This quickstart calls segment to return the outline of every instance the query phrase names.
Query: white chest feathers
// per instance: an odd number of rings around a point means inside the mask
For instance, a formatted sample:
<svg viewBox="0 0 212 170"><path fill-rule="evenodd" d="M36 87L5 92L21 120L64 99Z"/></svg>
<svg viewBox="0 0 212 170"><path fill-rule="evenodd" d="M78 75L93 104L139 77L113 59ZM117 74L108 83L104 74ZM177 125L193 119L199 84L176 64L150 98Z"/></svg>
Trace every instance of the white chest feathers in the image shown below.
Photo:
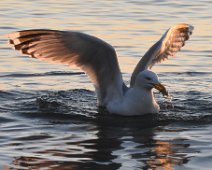
<svg viewBox="0 0 212 170"><path fill-rule="evenodd" d="M151 113L158 113L160 108L159 107L154 98L154 96L151 90L139 88L134 87L136 88L130 88L123 97L123 98L112 101L109 102L106 107L110 113L128 116L137 115L141 115Z"/></svg>

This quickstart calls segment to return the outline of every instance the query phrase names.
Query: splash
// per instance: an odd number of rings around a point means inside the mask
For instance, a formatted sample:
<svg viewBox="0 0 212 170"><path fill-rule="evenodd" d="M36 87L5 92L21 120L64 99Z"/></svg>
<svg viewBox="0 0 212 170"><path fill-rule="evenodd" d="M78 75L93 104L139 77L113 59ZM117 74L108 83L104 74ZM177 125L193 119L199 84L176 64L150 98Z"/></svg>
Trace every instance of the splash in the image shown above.
<svg viewBox="0 0 212 170"><path fill-rule="evenodd" d="M174 107L174 105L172 101L173 99L172 95L169 94L171 93L167 93L167 95L163 95L163 104L166 109L171 108L173 109Z"/></svg>

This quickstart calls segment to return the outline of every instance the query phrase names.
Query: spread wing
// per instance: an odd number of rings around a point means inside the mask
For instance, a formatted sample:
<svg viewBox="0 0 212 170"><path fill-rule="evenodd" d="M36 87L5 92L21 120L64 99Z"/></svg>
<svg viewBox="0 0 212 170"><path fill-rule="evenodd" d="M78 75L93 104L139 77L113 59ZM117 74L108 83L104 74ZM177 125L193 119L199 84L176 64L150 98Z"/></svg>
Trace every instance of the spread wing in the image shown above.
<svg viewBox="0 0 212 170"><path fill-rule="evenodd" d="M159 63L166 59L167 59L171 56L174 56L176 52L180 51L181 47L183 47L185 43L185 41L187 41L192 33L193 29L193 26L186 24L177 24L166 31L166 32L159 41L154 44L145 54L139 62L136 67L132 75L130 85L133 86L137 74L142 71L146 69L151 69L154 64Z"/></svg>
<svg viewBox="0 0 212 170"><path fill-rule="evenodd" d="M105 100L116 94L117 95L122 95L122 90L123 82L118 64L116 53L113 47L101 40L95 37L85 34L77 32L72 32L52 30L23 30L6 35L10 39L10 44L14 45L15 49L19 50L23 53L35 58L46 61L56 63L63 63L69 65L73 64L81 68L89 77L94 84L97 92L100 106L104 104Z"/></svg>

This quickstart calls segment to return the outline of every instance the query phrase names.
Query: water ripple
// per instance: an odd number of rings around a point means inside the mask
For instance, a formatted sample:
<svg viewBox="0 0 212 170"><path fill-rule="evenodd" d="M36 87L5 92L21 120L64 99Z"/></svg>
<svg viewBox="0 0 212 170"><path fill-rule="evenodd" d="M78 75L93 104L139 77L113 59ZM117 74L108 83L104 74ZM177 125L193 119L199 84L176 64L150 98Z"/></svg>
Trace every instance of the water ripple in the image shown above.
<svg viewBox="0 0 212 170"><path fill-rule="evenodd" d="M9 0L1 1L0 54L1 65L0 70L0 114L0 169L46 169L50 170L59 169L63 170L78 169L108 169L112 170L123 169L129 170L150 169L211 169L212 134L211 133L212 114L211 67L211 0L185 1L181 0L177 1L156 0L146 1L92 1L60 1L46 0L26 1ZM125 117L108 114L104 109L96 107L97 99L90 82L82 72L73 72L67 67L60 65L52 65L42 62L29 59L9 49L6 38L2 36L17 30L39 28L82 31L104 39L115 47L117 52L124 79L129 79L136 64L149 47L156 42L169 26L186 21L195 27L194 33L182 51L168 61L154 67L161 80L166 86L173 98L171 103L167 101L159 94L155 94L161 108L160 114L131 117Z"/></svg>

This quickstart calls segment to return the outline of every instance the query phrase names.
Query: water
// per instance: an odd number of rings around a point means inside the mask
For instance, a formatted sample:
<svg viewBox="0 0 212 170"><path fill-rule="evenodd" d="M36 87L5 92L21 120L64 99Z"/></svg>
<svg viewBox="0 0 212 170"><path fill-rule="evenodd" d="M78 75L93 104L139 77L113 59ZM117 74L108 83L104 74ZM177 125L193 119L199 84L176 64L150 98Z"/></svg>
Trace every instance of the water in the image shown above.
<svg viewBox="0 0 212 170"><path fill-rule="evenodd" d="M135 1L78 1L74 0L70 1L40 0L34 1L1 0L0 5L0 81L0 169L46 169L51 170L58 169L62 170L79 169L117 169L121 170L156 169L211 169L212 163L212 135L211 131L212 125L212 72L211 27L212 5L211 0L183 1ZM161 114L127 118L107 114L102 110L98 110L96 106L96 96L92 85L84 74L80 70L72 69L62 65L50 64L23 56L9 47L3 34L22 29L42 28L80 31L100 37L113 45L116 49L124 79L128 83L133 69L140 58L153 43L158 40L172 24L184 22L191 24L195 27L194 33L181 52L177 53L175 57L154 67L153 71L157 72L161 80L169 90L173 98L172 103L166 102L160 94L155 94L162 108Z"/></svg>

